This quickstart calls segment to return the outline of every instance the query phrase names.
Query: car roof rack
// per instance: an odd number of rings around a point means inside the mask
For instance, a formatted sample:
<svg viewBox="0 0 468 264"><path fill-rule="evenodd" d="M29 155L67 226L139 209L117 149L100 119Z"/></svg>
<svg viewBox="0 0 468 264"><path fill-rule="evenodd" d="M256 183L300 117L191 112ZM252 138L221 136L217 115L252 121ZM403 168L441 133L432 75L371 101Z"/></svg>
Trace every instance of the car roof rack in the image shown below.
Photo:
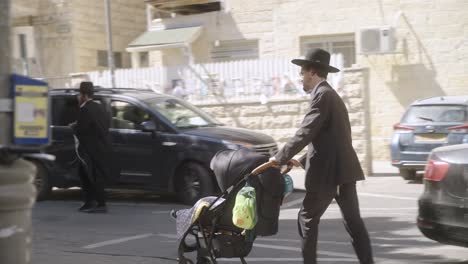
<svg viewBox="0 0 468 264"><path fill-rule="evenodd" d="M131 91L137 91L154 92L154 91L148 88L105 88L101 86L94 86L94 92L108 92L117 94L122 92ZM80 90L77 88L58 88L54 89L51 89L52 92L64 92L68 93L77 92Z"/></svg>

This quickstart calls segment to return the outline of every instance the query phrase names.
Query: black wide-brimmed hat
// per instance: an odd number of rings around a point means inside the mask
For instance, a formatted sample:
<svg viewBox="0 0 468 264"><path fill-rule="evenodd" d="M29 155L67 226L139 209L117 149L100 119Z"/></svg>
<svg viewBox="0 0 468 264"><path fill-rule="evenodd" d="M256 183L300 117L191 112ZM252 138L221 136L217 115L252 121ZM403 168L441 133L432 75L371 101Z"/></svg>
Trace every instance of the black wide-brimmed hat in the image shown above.
<svg viewBox="0 0 468 264"><path fill-rule="evenodd" d="M318 48L309 51L306 56L305 59L295 59L291 61L292 63L302 67L303 66L311 66L316 67L319 69L324 69L328 71L326 72L333 72L331 73L339 72L340 70L334 67L329 65L330 61L330 53L322 49Z"/></svg>
<svg viewBox="0 0 468 264"><path fill-rule="evenodd" d="M83 89L93 89L94 87L93 88L93 83L89 81L83 81L80 83L80 87L78 88Z"/></svg>
<svg viewBox="0 0 468 264"><path fill-rule="evenodd" d="M92 82L86 81L84 81L80 83L79 91L80 93L85 94L89 96L93 96L94 92L94 86Z"/></svg>

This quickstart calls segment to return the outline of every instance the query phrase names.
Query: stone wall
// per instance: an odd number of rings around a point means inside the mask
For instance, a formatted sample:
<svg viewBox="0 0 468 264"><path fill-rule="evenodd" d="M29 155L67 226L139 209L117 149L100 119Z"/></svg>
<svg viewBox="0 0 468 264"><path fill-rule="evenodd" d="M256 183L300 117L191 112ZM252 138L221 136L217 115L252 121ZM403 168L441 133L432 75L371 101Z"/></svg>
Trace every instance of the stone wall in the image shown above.
<svg viewBox="0 0 468 264"><path fill-rule="evenodd" d="M60 3L50 0L33 1L29 0L22 0L18 2L13 1L13 10L15 10L15 5L19 10L34 8L34 12L30 13L12 13L12 31L15 32L17 28L28 27L32 27L33 38L27 35L28 49L32 48L34 50L28 50L28 56L31 56L28 65L29 70L28 74L32 77L49 77L66 76L75 70L72 63L74 59L73 44L73 37L71 24L71 20L73 11L69 1L65 1ZM19 42L15 40L12 44L18 46L12 49L18 49ZM25 74L22 69L18 73ZM17 67L17 70L24 67ZM14 62L12 66L16 66Z"/></svg>
<svg viewBox="0 0 468 264"><path fill-rule="evenodd" d="M75 51L75 58L74 60L75 72L80 72L100 70L104 70L108 67L98 67L97 62L97 54L98 50L107 50L106 18L104 1L84 0L73 1L73 32ZM144 1L110 1L111 7L111 17L113 48L114 52L122 52L122 68L128 68L131 66L130 54L125 51L129 43L132 41L146 30L146 10Z"/></svg>
<svg viewBox="0 0 468 264"><path fill-rule="evenodd" d="M361 0L350 1L338 0L321 1L315 0L225 0L226 12L216 12L193 16L182 16L162 21L169 27L197 25L203 25L203 35L192 46L196 63L209 61L209 53L216 40L258 39L260 58L271 57L283 57L294 58L300 55L301 39L312 37L319 41L326 38L346 35L354 37L356 48L356 62L359 67L369 68L369 94L373 158L390 163L389 146L393 130L393 125L399 121L407 106L414 100L427 97L449 95L466 95L468 82L468 42L466 38L468 34L468 1L458 0L430 0L420 1L398 0L373 1ZM369 55L361 54L359 50L359 33L362 28L377 27L385 25L393 26L395 30L396 49L394 53Z"/></svg>
<svg viewBox="0 0 468 264"><path fill-rule="evenodd" d="M280 147L284 145L290 137L292 137L302 121L303 117L310 107L310 98L308 97L292 98L288 100L273 100L263 104L251 101L245 101L231 102L233 101L205 104L198 104L196 105L213 116L221 122L229 126L240 127L255 130L272 136L278 143ZM368 107L368 69L348 69L344 71L344 81L343 85L344 89L337 90L341 96L347 107L352 127L353 144L360 160L361 164L367 175L371 173L371 150L368 129L370 125Z"/></svg>
<svg viewBox="0 0 468 264"><path fill-rule="evenodd" d="M32 70L29 74L33 77L50 78L60 77L64 79L57 82L63 85L68 81L67 77L72 73L107 69L107 67L97 67L97 50L107 50L106 19L104 1L84 0L69 0L65 1L45 0L21 0L13 3L12 26L17 27L33 26L36 56L30 66ZM145 4L144 0L128 1L117 0L119 1L111 1L111 10L113 46L114 52L122 52L122 67L130 68L130 56L125 50L129 43L146 30L146 19Z"/></svg>

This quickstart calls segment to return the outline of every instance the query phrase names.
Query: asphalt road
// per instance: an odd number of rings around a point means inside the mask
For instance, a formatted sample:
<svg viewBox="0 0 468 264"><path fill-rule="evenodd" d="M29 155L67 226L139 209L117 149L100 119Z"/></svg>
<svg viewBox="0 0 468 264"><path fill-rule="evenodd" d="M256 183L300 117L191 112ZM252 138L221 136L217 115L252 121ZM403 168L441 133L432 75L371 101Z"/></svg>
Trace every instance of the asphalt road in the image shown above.
<svg viewBox="0 0 468 264"><path fill-rule="evenodd" d="M79 264L88 263L92 264L107 263L120 264L177 263L176 257L177 241L174 221L169 217L169 211L173 208L185 208L177 204L172 197L161 197L145 192L111 191L109 197L109 214L86 214L78 212L80 190L55 190L51 200L37 203L33 211L33 227L34 231L32 264ZM439 244L426 238L420 233L415 224L417 212L417 199L423 188L422 184L405 182L400 177L370 177L365 183L358 183L361 212L370 234L377 263L451 263L468 263L468 250L464 248ZM296 220L303 192L297 191L289 197L282 209L280 217L280 231L276 236L256 238L253 248L247 259L247 263L302 263ZM332 204L321 220L318 251L319 263L358 263L354 253L348 236L341 222L341 215L336 204ZM239 259L223 259L218 263L240 263Z"/></svg>

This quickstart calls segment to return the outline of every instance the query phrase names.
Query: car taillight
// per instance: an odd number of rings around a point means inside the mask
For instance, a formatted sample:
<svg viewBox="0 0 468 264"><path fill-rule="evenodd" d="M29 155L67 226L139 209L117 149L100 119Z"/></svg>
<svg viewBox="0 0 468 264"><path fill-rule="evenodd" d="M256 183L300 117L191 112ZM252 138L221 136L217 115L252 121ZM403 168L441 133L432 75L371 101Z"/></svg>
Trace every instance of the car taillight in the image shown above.
<svg viewBox="0 0 468 264"><path fill-rule="evenodd" d="M468 123L465 123L464 125L449 127L448 130L452 131L450 132L461 133L468 133Z"/></svg>
<svg viewBox="0 0 468 264"><path fill-rule="evenodd" d="M450 165L446 162L429 159L425 169L425 172L424 176L425 180L432 181L439 181L443 180L447 173Z"/></svg>
<svg viewBox="0 0 468 264"><path fill-rule="evenodd" d="M402 125L399 123L395 124L393 127L394 131L409 131L407 132L414 130L415 128L407 126Z"/></svg>

